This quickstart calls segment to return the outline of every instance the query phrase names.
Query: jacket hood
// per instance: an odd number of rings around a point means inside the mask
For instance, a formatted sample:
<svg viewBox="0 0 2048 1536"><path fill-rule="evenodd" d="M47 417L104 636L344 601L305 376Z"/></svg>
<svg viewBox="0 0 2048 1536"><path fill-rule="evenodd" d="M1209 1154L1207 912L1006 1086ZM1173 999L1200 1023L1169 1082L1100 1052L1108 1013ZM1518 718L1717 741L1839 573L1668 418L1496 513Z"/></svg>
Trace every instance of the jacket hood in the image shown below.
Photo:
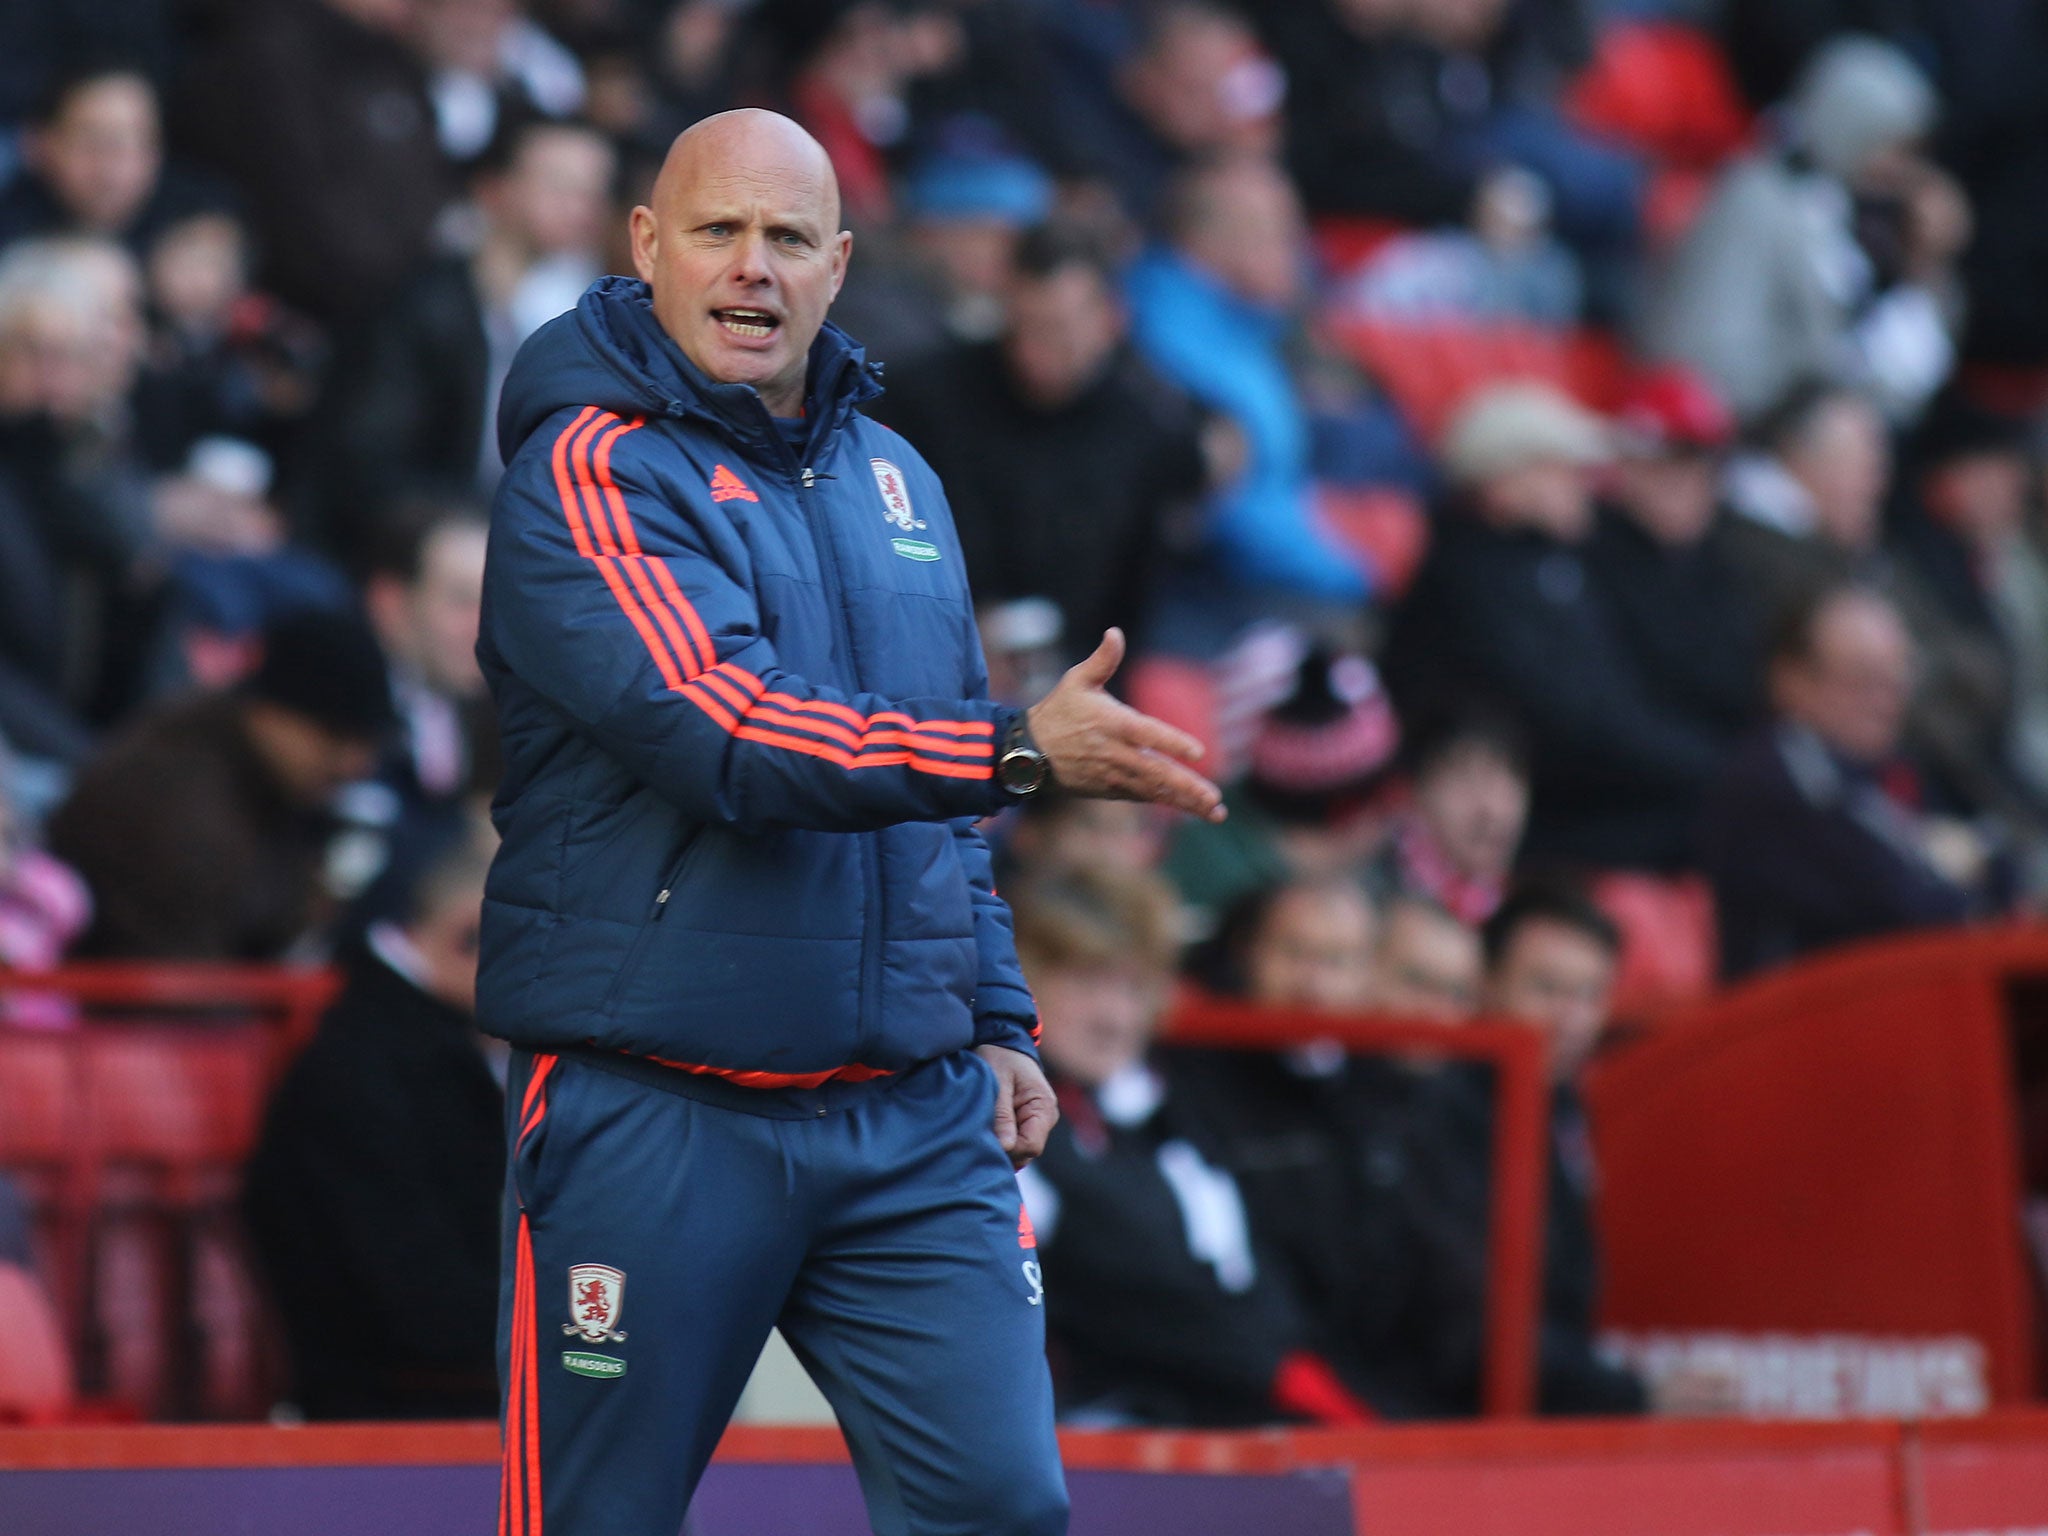
<svg viewBox="0 0 2048 1536"><path fill-rule="evenodd" d="M1851 35L1832 40L1816 54L1803 73L1791 103L1797 142L1821 170L1839 178L1853 177L1877 150L1924 137L1934 126L1938 112L1938 98L1923 72L1903 51L1875 37Z"/></svg>
<svg viewBox="0 0 2048 1536"><path fill-rule="evenodd" d="M773 422L752 385L717 383L697 368L663 330L654 315L647 283L610 275L590 285L574 308L544 325L525 342L513 360L500 399L497 422L500 452L508 465L525 441L549 416L566 407L593 405L621 415L701 419L739 446L765 452L778 446ZM841 427L856 406L881 394L880 369L849 336L827 321L811 346L804 413L813 424L805 459L813 457L823 440Z"/></svg>

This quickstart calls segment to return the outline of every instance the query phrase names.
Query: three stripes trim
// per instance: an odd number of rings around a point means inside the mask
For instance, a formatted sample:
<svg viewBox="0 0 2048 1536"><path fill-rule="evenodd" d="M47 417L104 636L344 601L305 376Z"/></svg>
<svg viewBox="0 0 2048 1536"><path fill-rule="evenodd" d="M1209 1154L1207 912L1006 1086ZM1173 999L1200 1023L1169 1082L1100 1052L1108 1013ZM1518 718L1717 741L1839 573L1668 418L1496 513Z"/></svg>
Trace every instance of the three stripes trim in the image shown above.
<svg viewBox="0 0 2048 1536"><path fill-rule="evenodd" d="M734 738L813 756L847 770L901 765L939 777L985 780L993 776L994 726L986 721L918 720L900 711L882 711L870 716L833 701L800 698L768 688L758 676L731 662L720 663L705 625L663 560L645 556L610 465L617 440L645 423L586 406L555 441L551 460L558 493L577 553L593 564L646 647L669 691L685 697Z"/></svg>
<svg viewBox="0 0 2048 1536"><path fill-rule="evenodd" d="M530 1225L522 1200L515 1243L515 1277L502 1455L498 1536L543 1536L538 1409L538 1379L534 1271ZM547 1113L546 1081L560 1058L552 1054L537 1054L521 1105L521 1126L515 1147L520 1149Z"/></svg>

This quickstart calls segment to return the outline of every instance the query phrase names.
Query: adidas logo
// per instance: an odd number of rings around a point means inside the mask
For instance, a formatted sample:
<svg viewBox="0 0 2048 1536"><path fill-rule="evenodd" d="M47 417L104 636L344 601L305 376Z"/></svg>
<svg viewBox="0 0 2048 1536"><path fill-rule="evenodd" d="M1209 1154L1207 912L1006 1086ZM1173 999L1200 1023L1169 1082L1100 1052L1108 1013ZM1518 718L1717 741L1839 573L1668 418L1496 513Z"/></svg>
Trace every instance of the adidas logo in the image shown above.
<svg viewBox="0 0 2048 1536"><path fill-rule="evenodd" d="M758 503L758 495L724 464L717 464L709 483L712 501L717 504L734 499Z"/></svg>

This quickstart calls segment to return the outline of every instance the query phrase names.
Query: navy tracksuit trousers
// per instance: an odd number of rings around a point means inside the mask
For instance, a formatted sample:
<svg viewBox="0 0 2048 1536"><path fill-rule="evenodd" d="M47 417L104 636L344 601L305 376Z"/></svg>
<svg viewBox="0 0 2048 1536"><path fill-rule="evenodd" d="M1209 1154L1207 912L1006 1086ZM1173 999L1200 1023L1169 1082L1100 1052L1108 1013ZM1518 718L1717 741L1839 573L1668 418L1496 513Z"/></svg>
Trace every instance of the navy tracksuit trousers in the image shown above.
<svg viewBox="0 0 2048 1536"><path fill-rule="evenodd" d="M674 1092L650 1083L665 1070L584 1055L515 1054L509 1099L512 1138L500 1326L505 1442L500 1536L673 1536L771 1328L777 1325L835 1409L855 1461L875 1532L888 1536L1061 1536L1068 1508L1054 1431L1038 1264L1009 1165L991 1129L994 1071L966 1050L896 1077L802 1092Z"/></svg>

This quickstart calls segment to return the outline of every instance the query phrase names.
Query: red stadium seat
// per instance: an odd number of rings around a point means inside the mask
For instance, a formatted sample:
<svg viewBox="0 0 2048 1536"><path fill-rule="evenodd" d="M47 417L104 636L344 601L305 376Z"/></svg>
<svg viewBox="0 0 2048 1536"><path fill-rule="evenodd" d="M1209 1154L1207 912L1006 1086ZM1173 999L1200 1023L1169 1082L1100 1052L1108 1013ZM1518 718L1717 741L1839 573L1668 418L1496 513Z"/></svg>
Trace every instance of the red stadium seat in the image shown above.
<svg viewBox="0 0 2048 1536"><path fill-rule="evenodd" d="M75 1340L83 1323L82 1305L94 1168L83 1129L79 1038L74 1033L0 1029L0 1167L29 1201L39 1265L51 1281L65 1319L67 1336Z"/></svg>
<svg viewBox="0 0 2048 1536"><path fill-rule="evenodd" d="M1718 935L1711 888L1698 876L1661 877L1635 872L1610 872L1594 881L1594 900L1621 929L1623 945L1613 1007L1617 1018L1640 1023L1675 1005L1699 1001L1713 990L1718 973Z"/></svg>
<svg viewBox="0 0 2048 1536"><path fill-rule="evenodd" d="M1184 731L1202 743L1213 759L1219 740L1217 684L1208 667L1199 662L1157 654L1136 660L1128 674L1128 699L1133 706Z"/></svg>
<svg viewBox="0 0 2048 1536"><path fill-rule="evenodd" d="M152 1197L183 1208L219 1195L253 1147L269 1079L274 1044L261 1025L137 1025L125 1023L88 1035L84 1057L86 1135L108 1169L142 1169L153 1175Z"/></svg>
<svg viewBox="0 0 2048 1536"><path fill-rule="evenodd" d="M48 1296L35 1277L17 1266L0 1263L0 1423L48 1423L69 1417L75 1395L70 1359L56 1314Z"/></svg>
<svg viewBox="0 0 2048 1536"><path fill-rule="evenodd" d="M1330 338L1380 383L1424 441L1435 442L1465 400L1480 387L1507 379L1536 379L1570 390L1576 385L1573 333L1525 323L1364 318L1353 315L1331 319Z"/></svg>
<svg viewBox="0 0 2048 1536"><path fill-rule="evenodd" d="M214 1415L261 1406L257 1381L256 1302L233 1215L241 1165L254 1147L274 1056L272 1030L261 1024L122 1023L89 1032L85 1050L85 1119L103 1179L95 1274L108 1383L117 1396L182 1414Z"/></svg>
<svg viewBox="0 0 2048 1536"><path fill-rule="evenodd" d="M1317 256L1326 272L1338 276L1355 271L1390 241L1409 231L1410 227L1394 221L1362 217L1328 216L1314 221L1312 239Z"/></svg>
<svg viewBox="0 0 2048 1536"><path fill-rule="evenodd" d="M333 980L324 973L261 968L109 965L79 967L37 978L38 989L70 999L83 1015L77 1027L51 1034L0 1026L0 1168L25 1188L37 1217L39 1248L65 1323L68 1354L91 1397L82 1411L104 1419L139 1410L182 1417L248 1417L267 1407L279 1354L246 1258L234 1210L241 1165L252 1148L269 1088L332 994Z"/></svg>
<svg viewBox="0 0 2048 1536"><path fill-rule="evenodd" d="M76 1040L70 1034L0 1029L0 1165L21 1182L32 1197L54 1198L64 1175L74 1162L80 1135Z"/></svg>
<svg viewBox="0 0 2048 1536"><path fill-rule="evenodd" d="M1418 496L1395 487L1320 487L1317 492L1317 512L1340 541L1366 558L1378 581L1381 598L1390 602L1406 591L1428 548L1429 518Z"/></svg>
<svg viewBox="0 0 2048 1536"><path fill-rule="evenodd" d="M1720 48L1706 32L1681 24L1639 21L1609 25L1601 30L1593 60L1572 83L1565 97L1565 111L1579 126L1626 143L1670 167L1710 171L1750 142L1753 120Z"/></svg>

